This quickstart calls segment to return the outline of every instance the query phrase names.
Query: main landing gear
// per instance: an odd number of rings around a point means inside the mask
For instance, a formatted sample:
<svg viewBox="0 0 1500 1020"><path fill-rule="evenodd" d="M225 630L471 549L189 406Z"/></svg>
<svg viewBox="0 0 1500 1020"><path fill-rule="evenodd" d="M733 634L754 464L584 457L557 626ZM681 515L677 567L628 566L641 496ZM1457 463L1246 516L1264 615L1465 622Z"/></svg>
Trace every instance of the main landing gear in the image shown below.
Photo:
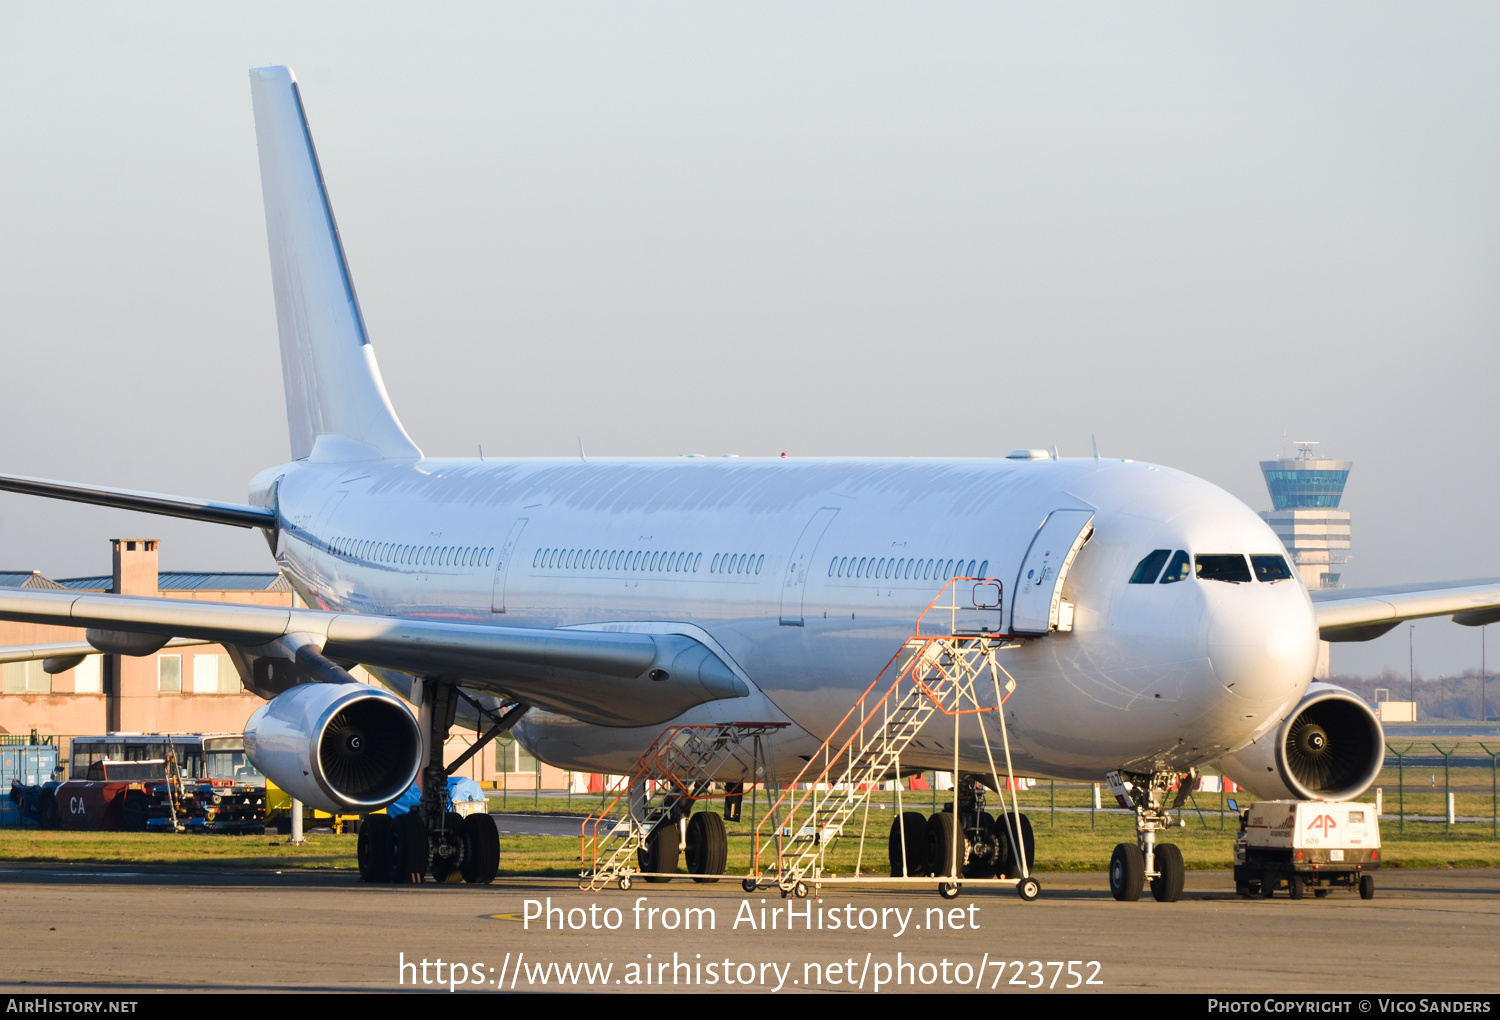
<svg viewBox="0 0 1500 1020"><path fill-rule="evenodd" d="M470 699L453 683L428 679L415 689L420 723L429 736L429 748L444 748L460 699L468 701L493 725L461 758L445 769L440 749L421 771L422 799L416 809L401 815L373 814L364 818L358 830L357 859L360 877L364 882L422 883L429 874L438 883L490 884L498 871L500 852L497 826L487 813L463 816L448 810L447 778L483 747L513 726L528 708L519 704L498 715Z"/></svg>
<svg viewBox="0 0 1500 1020"><path fill-rule="evenodd" d="M1157 833L1172 826L1172 815L1186 800L1196 776L1196 769L1186 773L1158 772L1148 774L1109 772L1106 777L1111 791L1123 806L1134 806L1136 814L1137 844L1119 843L1112 854L1109 869L1109 883L1113 897L1120 901L1138 901L1148 879L1153 898L1160 902L1174 902L1180 898L1184 886L1185 866L1180 848L1174 844L1157 842ZM1169 808L1165 804L1174 779L1182 779Z"/></svg>
<svg viewBox="0 0 1500 1020"><path fill-rule="evenodd" d="M1020 849L1025 858L1025 871L1028 876L1035 860L1035 840L1028 816L1004 811L1003 796L997 815L985 810L985 789L975 774L960 773L957 785L957 818L951 802L929 817L915 811L902 812L892 823L888 841L888 853L892 877L959 877L967 879L1018 878L1023 872L1014 833L1019 833ZM1040 886L1028 877L1017 890L1023 899L1034 899ZM945 899L957 897L961 884L952 881L938 887Z"/></svg>

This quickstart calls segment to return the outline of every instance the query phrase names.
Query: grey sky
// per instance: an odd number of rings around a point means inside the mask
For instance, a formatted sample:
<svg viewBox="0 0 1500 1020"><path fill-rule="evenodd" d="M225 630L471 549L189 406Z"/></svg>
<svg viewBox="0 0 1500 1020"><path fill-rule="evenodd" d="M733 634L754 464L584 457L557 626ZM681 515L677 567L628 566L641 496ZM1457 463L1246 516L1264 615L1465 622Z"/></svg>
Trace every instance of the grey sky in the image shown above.
<svg viewBox="0 0 1500 1020"><path fill-rule="evenodd" d="M1500 9L1484 4L1026 5L446 5L440 12L403 5L4 5L0 65L0 310L8 381L3 470L239 500L253 471L286 458L286 437L246 68L284 62L296 69L387 387L410 433L429 454L571 455L581 434L590 454L993 455L1040 444L1152 460L1205 476L1260 509L1269 503L1255 463L1280 452L1282 431L1356 463L1345 503L1356 515L1349 585L1500 575L1491 405L1500 315ZM0 498L0 565L60 575L107 570L106 537L157 534L171 568L252 568L270 563L258 535L6 495ZM1478 633L1432 622L1417 628L1417 667L1430 676L1478 665ZM1335 649L1335 670L1406 669L1406 636Z"/></svg>

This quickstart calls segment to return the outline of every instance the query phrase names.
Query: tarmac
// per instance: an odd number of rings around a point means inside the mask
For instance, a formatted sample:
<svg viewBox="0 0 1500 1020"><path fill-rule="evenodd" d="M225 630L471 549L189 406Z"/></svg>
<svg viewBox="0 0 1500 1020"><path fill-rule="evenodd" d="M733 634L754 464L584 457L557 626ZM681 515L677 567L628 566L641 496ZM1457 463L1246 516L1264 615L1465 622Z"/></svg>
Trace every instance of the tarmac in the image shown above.
<svg viewBox="0 0 1500 1020"><path fill-rule="evenodd" d="M924 890L823 885L821 899L786 901L773 890L746 895L737 879L701 885L686 879L583 894L571 880L503 879L488 887L363 885L348 871L251 872L207 869L0 864L0 910L7 936L0 992L105 997L141 992L466 990L471 991L876 991L1297 993L1492 993L1500 989L1500 869L1381 870L1371 902L1341 889L1322 899L1239 899L1227 871L1188 872L1185 897L1174 904L1114 902L1103 874L1040 874L1041 898L1026 904L1009 888L966 888L952 902Z"/></svg>

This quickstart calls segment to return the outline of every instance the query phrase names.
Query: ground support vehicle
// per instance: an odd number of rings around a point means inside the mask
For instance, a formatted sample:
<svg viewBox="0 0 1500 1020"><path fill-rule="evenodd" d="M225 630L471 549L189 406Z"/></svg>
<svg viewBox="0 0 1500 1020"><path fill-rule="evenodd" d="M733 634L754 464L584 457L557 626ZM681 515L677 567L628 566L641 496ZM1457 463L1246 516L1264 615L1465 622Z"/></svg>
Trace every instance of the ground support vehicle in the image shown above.
<svg viewBox="0 0 1500 1020"><path fill-rule="evenodd" d="M1374 804L1285 800L1257 802L1243 809L1234 849L1234 878L1239 895L1271 898L1284 885L1292 899L1301 899L1309 892L1320 899L1338 885L1356 889L1363 900L1374 896L1374 871L1380 867L1380 837Z"/></svg>
<svg viewBox="0 0 1500 1020"><path fill-rule="evenodd" d="M93 761L86 770L87 779L29 785L13 784L9 797L16 805L23 821L42 827L72 830L185 831L224 833L263 833L265 828L265 797L263 789L226 780L199 780L186 783L171 774L167 759L135 761Z"/></svg>

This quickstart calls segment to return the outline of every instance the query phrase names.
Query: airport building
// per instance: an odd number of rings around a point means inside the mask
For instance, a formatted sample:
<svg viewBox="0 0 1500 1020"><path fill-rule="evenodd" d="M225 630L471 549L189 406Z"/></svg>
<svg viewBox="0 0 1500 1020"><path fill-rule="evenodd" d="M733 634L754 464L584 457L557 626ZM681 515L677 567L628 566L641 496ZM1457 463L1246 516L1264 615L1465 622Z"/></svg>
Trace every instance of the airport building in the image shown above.
<svg viewBox="0 0 1500 1020"><path fill-rule="evenodd" d="M1321 459L1313 453L1314 442L1301 442L1296 457L1259 462L1272 500L1272 510L1260 514L1280 538L1305 586L1311 591L1341 587L1342 565L1350 559L1351 535L1351 513L1339 506L1353 462ZM1322 642L1315 677L1325 680L1330 674L1328 642Z"/></svg>
<svg viewBox="0 0 1500 1020"><path fill-rule="evenodd" d="M0 664L0 743L29 742L32 733L59 743L61 759L67 761L71 737L108 733L239 733L262 700L243 689L237 671L221 645L170 645L146 656L94 654L67 668L50 674L40 659ZM227 602L291 608L303 604L280 572L163 572L158 569L159 543L153 539L116 539L112 541L112 573L52 580L37 571L0 571L0 588L48 589ZM509 735L465 764L459 773L511 792L597 785L600 780L573 776L539 762ZM0 621L0 649L86 640L83 630L77 628ZM471 746L476 734L457 730L445 749L450 762ZM355 677L370 683L363 669L355 667Z"/></svg>

